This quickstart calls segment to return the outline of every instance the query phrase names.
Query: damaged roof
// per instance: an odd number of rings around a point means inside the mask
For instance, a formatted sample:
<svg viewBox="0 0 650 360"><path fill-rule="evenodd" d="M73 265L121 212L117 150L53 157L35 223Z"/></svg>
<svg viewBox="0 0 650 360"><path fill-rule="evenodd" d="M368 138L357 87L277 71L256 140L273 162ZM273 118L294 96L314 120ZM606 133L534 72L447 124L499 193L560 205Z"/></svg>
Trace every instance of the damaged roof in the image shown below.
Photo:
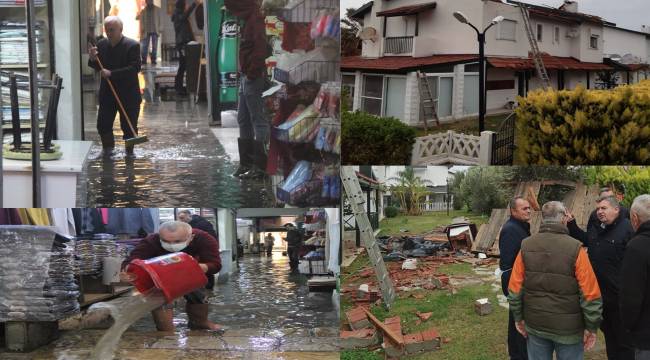
<svg viewBox="0 0 650 360"><path fill-rule="evenodd" d="M545 54L542 57L546 69L559 70L611 70L612 67L603 63L582 62L574 58L568 57L558 57ZM495 57L488 57L487 60L490 65L496 68L502 68L516 70L530 70L535 69L534 61L530 58Z"/></svg>
<svg viewBox="0 0 650 360"><path fill-rule="evenodd" d="M431 3L426 3L407 6L403 6L387 10L381 11L376 14L378 16L392 17L393 16L403 16L414 15L421 12L431 9L435 9L438 3L434 2L429 2Z"/></svg>
<svg viewBox="0 0 650 360"><path fill-rule="evenodd" d="M523 5L528 8L531 17L535 16L552 19L552 20L570 23L578 23L589 22L601 25L615 25L614 23L608 22L598 16L577 12L572 12L557 8L530 4L523 2L511 0L507 0L508 4L519 6Z"/></svg>
<svg viewBox="0 0 650 360"><path fill-rule="evenodd" d="M349 18L360 20L358 19L363 19L363 18L367 12L371 11L373 5L373 1L369 1L350 14Z"/></svg>
<svg viewBox="0 0 650 360"><path fill-rule="evenodd" d="M359 56L343 57L341 63L341 70L357 70L361 69L368 70L403 70L416 69L420 67L453 63L460 63L478 60L478 55L472 54L462 54L460 55L435 55L426 57L394 56L375 58L366 58Z"/></svg>

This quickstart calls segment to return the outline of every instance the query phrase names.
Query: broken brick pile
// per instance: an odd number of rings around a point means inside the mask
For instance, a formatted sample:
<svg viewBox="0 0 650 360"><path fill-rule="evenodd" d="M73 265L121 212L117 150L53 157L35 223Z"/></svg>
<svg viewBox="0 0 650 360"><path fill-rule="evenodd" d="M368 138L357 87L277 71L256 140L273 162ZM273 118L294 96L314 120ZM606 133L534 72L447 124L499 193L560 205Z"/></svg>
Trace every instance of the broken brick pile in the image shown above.
<svg viewBox="0 0 650 360"><path fill-rule="evenodd" d="M359 306L346 312L346 316L348 323L352 329L351 331L345 330L340 330L340 346L344 349L353 349L375 347L382 341L382 347L384 350L387 358L396 358L421 352L432 351L440 349L441 343L441 338L438 332L433 328L426 330L409 334L403 334L401 326L401 320L399 316L387 318L381 323L363 307ZM418 316L423 322L430 318L431 313L417 313ZM372 322L376 327L368 327ZM378 335L381 334L381 340Z"/></svg>

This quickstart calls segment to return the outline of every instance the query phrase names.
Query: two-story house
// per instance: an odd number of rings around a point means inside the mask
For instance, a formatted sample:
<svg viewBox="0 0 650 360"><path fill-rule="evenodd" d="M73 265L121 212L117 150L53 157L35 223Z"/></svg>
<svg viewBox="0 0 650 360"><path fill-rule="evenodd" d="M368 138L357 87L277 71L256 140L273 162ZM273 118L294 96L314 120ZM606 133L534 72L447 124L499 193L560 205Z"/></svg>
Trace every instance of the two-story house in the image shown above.
<svg viewBox="0 0 650 360"><path fill-rule="evenodd" d="M636 83L645 79L650 79L650 38L650 33L641 31L636 31L622 28L611 25L605 25L604 30L604 35L605 39L604 48L605 63L614 67L617 71L619 83L624 84Z"/></svg>
<svg viewBox="0 0 650 360"><path fill-rule="evenodd" d="M530 53L530 45L518 1L482 0L375 0L364 5L351 15L377 36L364 38L361 56L342 58L343 86L349 89L353 99L353 107L380 116L393 116L412 126L421 123L420 99L417 72L426 74L441 122L477 115L479 98L478 59L478 43L474 30L454 18L453 13L460 10L479 30L487 27L495 17L503 15L504 19L486 33L486 80L487 108L489 113L504 111L513 105L517 95L525 96L528 91L541 86ZM615 69L604 61L605 29L616 26L598 17L578 12L578 4L573 1L566 1L559 9L526 4L529 10L532 31L543 57L553 87L557 89L575 88L579 83L588 88L595 88L599 71Z"/></svg>

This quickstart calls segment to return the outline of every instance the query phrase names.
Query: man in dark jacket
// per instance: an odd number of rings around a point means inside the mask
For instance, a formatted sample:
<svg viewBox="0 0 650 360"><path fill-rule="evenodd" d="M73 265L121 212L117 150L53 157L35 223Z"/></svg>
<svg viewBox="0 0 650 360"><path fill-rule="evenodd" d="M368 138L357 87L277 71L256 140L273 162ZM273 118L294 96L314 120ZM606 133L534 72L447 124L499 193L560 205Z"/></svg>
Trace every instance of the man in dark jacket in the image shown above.
<svg viewBox="0 0 650 360"><path fill-rule="evenodd" d="M175 79L175 90L178 95L187 95L187 91L184 85L184 79L186 68L186 50L185 48L188 43L194 40L194 35L189 20L190 16L197 6L197 5L202 3L202 0L193 1L189 7L186 6L186 0L177 0L175 4L175 9L171 19L174 25L176 49L177 49L179 57L179 63L177 73Z"/></svg>
<svg viewBox="0 0 650 360"><path fill-rule="evenodd" d="M512 272L513 265L521 247L522 240L530 236L530 229L531 207L528 201L522 197L518 196L509 201L510 215L510 219L503 225L499 235L499 242L500 258L499 267L501 271L501 280L503 293L507 298L508 294L508 285ZM513 313L509 311L508 330L508 351L511 360L517 360L528 359L527 355L526 340L516 329Z"/></svg>
<svg viewBox="0 0 650 360"><path fill-rule="evenodd" d="M299 263L299 252L302 245L302 235L295 227L292 223L285 224L285 228L287 232L286 240L288 245L288 254L290 261L290 267L291 271L297 270Z"/></svg>
<svg viewBox="0 0 650 360"><path fill-rule="evenodd" d="M268 49L264 18L257 0L225 0L224 4L231 13L244 21L241 40L239 45L240 83L237 119L240 131L238 145L240 156L240 165L232 176L247 178L257 178L264 177L266 173L267 154L266 147L269 140L269 133L270 125L265 115L262 95L266 86L266 67L265 60L268 56Z"/></svg>
<svg viewBox="0 0 650 360"><path fill-rule="evenodd" d="M631 332L631 340L636 352L636 360L650 360L650 195L644 194L634 199L631 209L631 223L636 232L628 244L621 269L620 306L621 317L624 327Z"/></svg>
<svg viewBox="0 0 650 360"><path fill-rule="evenodd" d="M552 201L542 205L542 223L538 233L527 238L522 243L521 250L515 261L509 286L509 304L516 321L517 330L528 339L527 348L530 359L551 359L554 351L558 360L582 359L583 351L590 349L594 345L599 324L602 320L602 302L600 290L586 252L579 241L570 237L566 225L566 210L562 202Z"/></svg>
<svg viewBox="0 0 650 360"><path fill-rule="evenodd" d="M619 307L619 274L626 247L634 232L630 220L620 215L620 205L615 197L599 197L597 201L597 221L589 219L586 232L579 228L574 218L569 214L570 219L567 225L571 236L581 241L588 249L589 257L599 283L603 299L603 321L600 326L605 336L608 359L634 359L634 352L629 342L629 334L624 328L620 318Z"/></svg>
<svg viewBox="0 0 650 360"><path fill-rule="evenodd" d="M141 67L140 46L138 42L122 35L123 25L122 21L116 16L109 16L104 21L104 27L107 37L99 41L96 46L89 49L89 66L100 72L102 78L99 93L99 107L97 119L97 128L105 155L110 155L114 149L115 143L113 132L113 125L116 114L120 112L120 123L124 139L134 138L137 134L137 129L141 98L138 76ZM109 87L107 79L110 79L124 107L136 133L134 134ZM126 155L133 156L133 146L126 146ZM102 71L99 64L98 57L104 67Z"/></svg>
<svg viewBox="0 0 650 360"><path fill-rule="evenodd" d="M175 252L183 252L195 258L208 277L220 272L221 264L218 241L207 233L197 229L193 229L186 223L178 221L170 221L160 225L159 234L151 235L141 241L132 251L129 256L122 264L123 271L131 261L135 259L145 260ZM221 327L208 319L209 306L204 289L198 289L184 296L186 300L186 309L189 319L188 324L191 329L221 330ZM157 309L152 312L157 329L161 331L174 331L172 306L168 305ZM122 271L120 278L124 281L133 281L132 275Z"/></svg>

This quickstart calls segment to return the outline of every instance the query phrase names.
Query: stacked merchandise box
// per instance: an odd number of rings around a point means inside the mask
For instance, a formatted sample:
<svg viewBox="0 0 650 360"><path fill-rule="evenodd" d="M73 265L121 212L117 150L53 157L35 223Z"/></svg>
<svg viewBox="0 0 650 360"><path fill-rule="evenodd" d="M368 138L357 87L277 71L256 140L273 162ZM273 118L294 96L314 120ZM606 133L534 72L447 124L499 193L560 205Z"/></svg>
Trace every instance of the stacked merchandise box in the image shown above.
<svg viewBox="0 0 650 360"><path fill-rule="evenodd" d="M278 22L266 28L272 28L274 55L271 62L273 66L272 77L276 85L265 93L267 108L272 115L272 133L267 170L271 175L277 175L284 180L277 184L276 195L278 200L293 206L334 206L340 202L340 184L338 174L340 163L340 116L339 112L340 86L340 29L338 1L330 0L299 0L288 2L277 14Z"/></svg>
<svg viewBox="0 0 650 360"><path fill-rule="evenodd" d="M303 255L300 260L299 265L299 269L300 273L310 275L322 275L328 273L327 266L327 259L326 250L328 242L326 237L326 233L325 229L327 220L327 215L324 209L309 210L305 215L305 221L303 228L308 238L305 240L302 251Z"/></svg>

